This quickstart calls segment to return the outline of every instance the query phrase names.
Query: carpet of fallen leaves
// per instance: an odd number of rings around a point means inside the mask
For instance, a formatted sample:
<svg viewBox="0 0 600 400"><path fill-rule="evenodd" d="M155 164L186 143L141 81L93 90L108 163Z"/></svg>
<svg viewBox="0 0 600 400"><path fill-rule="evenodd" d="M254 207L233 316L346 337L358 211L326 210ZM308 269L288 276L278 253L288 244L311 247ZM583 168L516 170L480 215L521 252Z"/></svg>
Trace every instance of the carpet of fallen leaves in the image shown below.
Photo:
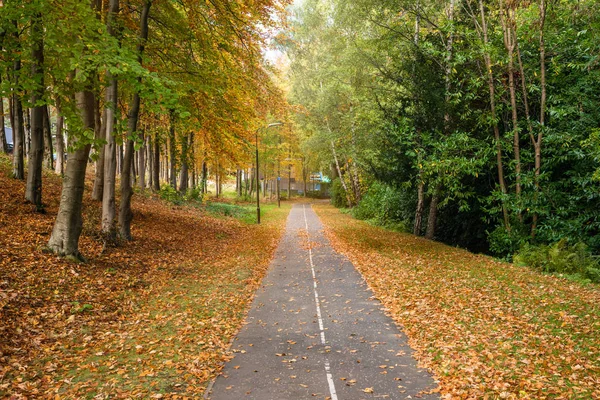
<svg viewBox="0 0 600 400"><path fill-rule="evenodd" d="M57 212L61 181L49 173L44 180L44 196L47 214L40 214L23 201L24 183L7 177L9 168L5 157L0 164L0 398L102 399L107 398L198 398L229 356L227 351L230 340L240 327L250 301L264 274L284 227L288 206L270 211L260 226L244 224L232 218L215 218L190 207L176 207L152 198L136 195L133 204L135 217L132 229L134 241L102 252L102 244L97 235L100 214L99 205L89 198L89 189L84 202L84 231L81 241L81 250L89 261L79 265L44 251Z"/></svg>
<svg viewBox="0 0 600 400"><path fill-rule="evenodd" d="M328 236L335 249L349 257L397 322L404 328L422 366L429 368L440 382L440 388L443 398L472 399L600 399L600 287L585 286L506 263L410 235L391 232L354 219L327 205L317 205L315 209L325 225Z"/></svg>

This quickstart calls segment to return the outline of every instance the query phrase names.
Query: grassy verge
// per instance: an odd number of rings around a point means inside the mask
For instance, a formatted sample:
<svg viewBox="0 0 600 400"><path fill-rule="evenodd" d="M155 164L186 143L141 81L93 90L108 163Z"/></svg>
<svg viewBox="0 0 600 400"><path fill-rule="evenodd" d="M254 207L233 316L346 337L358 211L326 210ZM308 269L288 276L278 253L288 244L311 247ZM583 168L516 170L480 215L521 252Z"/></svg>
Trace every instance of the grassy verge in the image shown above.
<svg viewBox="0 0 600 400"><path fill-rule="evenodd" d="M328 235L335 248L350 258L398 323L403 326L422 365L431 369L440 381L443 398L576 399L600 398L600 291L597 287L585 286L451 247L407 234L391 232L354 219L327 205L317 205L315 209L327 228Z"/></svg>
<svg viewBox="0 0 600 400"><path fill-rule="evenodd" d="M44 192L47 214L38 214L22 200L23 183L9 178L4 163L0 163L0 344L0 398L58 398L62 399L153 398L199 398L209 380L218 373L221 363L229 357L226 351L229 342L240 327L249 303L265 272L283 229L289 206L284 204L281 209L266 208L261 225L252 224L192 207L178 206L143 196L134 196L133 242L102 252L102 244L95 235L99 222L99 205L86 197L84 212L85 225L80 247L89 260L88 264L75 264L43 252L57 211L61 180L49 174L44 179Z"/></svg>

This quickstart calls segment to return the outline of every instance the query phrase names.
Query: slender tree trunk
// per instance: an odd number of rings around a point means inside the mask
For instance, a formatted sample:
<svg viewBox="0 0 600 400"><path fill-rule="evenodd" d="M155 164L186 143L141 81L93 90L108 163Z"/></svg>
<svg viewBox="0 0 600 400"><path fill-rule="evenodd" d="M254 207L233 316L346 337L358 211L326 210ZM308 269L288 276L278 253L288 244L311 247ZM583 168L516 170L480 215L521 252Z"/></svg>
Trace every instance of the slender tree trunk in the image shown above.
<svg viewBox="0 0 600 400"><path fill-rule="evenodd" d="M44 142L46 159L46 163L47 168L51 170L54 169L54 152L53 148L51 127L49 109L48 105L43 105L43 128Z"/></svg>
<svg viewBox="0 0 600 400"><path fill-rule="evenodd" d="M417 204L415 213L415 217L413 229L413 234L417 236L421 235L423 215L424 215L424 207L425 209L424 203L425 199L424 192L424 184L421 179L419 174L419 182L417 188Z"/></svg>
<svg viewBox="0 0 600 400"><path fill-rule="evenodd" d="M189 170L188 163L188 150L189 138L185 136L182 141L181 162L181 167L179 187L179 193L184 194L187 192L188 186L189 173L188 168Z"/></svg>
<svg viewBox="0 0 600 400"><path fill-rule="evenodd" d="M348 188L344 179L339 163L333 139L330 142L333 156L334 158L336 169L347 199L348 205L350 208L353 205Z"/></svg>
<svg viewBox="0 0 600 400"><path fill-rule="evenodd" d="M148 178L148 188L152 189L154 186L154 162L153 147L151 134L146 137L147 142L146 143L147 160Z"/></svg>
<svg viewBox="0 0 600 400"><path fill-rule="evenodd" d="M105 124L106 128L105 134L106 141L104 163L104 176L102 206L102 232L106 235L108 240L114 240L116 236L115 218L116 214L115 189L116 181L116 146L115 131L114 127L117 96L117 81L111 77L108 77L111 83L106 90L106 120Z"/></svg>
<svg viewBox="0 0 600 400"><path fill-rule="evenodd" d="M154 165L153 173L154 175L153 184L153 188L157 193L160 189L160 146L157 134L154 139L154 159L153 157Z"/></svg>
<svg viewBox="0 0 600 400"><path fill-rule="evenodd" d="M194 132L190 132L189 136L188 151L188 156L187 160L188 166L188 171L191 171L190 175L191 181L188 188L195 189L196 187L196 166L195 151L194 136Z"/></svg>
<svg viewBox="0 0 600 400"><path fill-rule="evenodd" d="M146 149L145 142L146 139L143 132L140 135L144 143L138 152L138 175L139 173L138 187L143 191L146 185L145 174L146 173L145 168L145 147Z"/></svg>
<svg viewBox="0 0 600 400"><path fill-rule="evenodd" d="M511 111L513 131L513 148L515 163L515 182L516 180L515 192L517 196L517 200L520 201L521 191L521 171L520 148L520 140L516 99L516 92L514 78L514 59L515 39L513 36L514 14L514 10L504 8L504 2L501 0L501 19L504 39L504 43L508 53L508 68L509 88ZM519 211L519 220L522 220L522 215Z"/></svg>
<svg viewBox="0 0 600 400"><path fill-rule="evenodd" d="M19 76L21 68L21 61L18 57L14 62L14 86L12 98L14 120L13 129L13 140L14 144L13 149L13 175L15 179L24 180L25 176L24 171L24 132L23 109L21 101L16 92L19 85Z"/></svg>
<svg viewBox="0 0 600 400"><path fill-rule="evenodd" d="M256 176L255 170L255 166L253 162L251 169L250 170L250 175L249 180L250 178L249 187L249 196L252 197L256 186L255 183L255 174Z"/></svg>
<svg viewBox="0 0 600 400"><path fill-rule="evenodd" d="M32 115L31 150L29 155L27 181L25 199L35 205L38 211L42 210L42 168L44 152L44 105L38 103L43 102L44 88L43 70L44 66L43 41L43 33L42 18L41 14L35 14L32 19L31 34L33 43L32 58L31 75L37 83L35 88L32 91L31 103L33 104Z"/></svg>
<svg viewBox="0 0 600 400"><path fill-rule="evenodd" d="M125 150L123 162L123 168L121 176L121 201L119 213L119 224L120 236L125 240L132 240L131 231L131 222L133 218L133 213L131 209L131 198L133 194L131 178L131 171L133 164L134 144L132 140L127 140L125 147Z"/></svg>
<svg viewBox="0 0 600 400"><path fill-rule="evenodd" d="M542 142L545 126L545 118L547 97L546 76L546 69L544 29L546 16L546 9L547 5L545 0L541 0L539 5L540 11L539 36L540 60L540 84L541 88L540 109L540 127L537 138L534 142L535 164L534 176L535 188L534 199L537 207L537 201L539 196L540 186L541 164L541 154ZM538 221L538 215L536 211L533 215L531 231L532 238L535 238Z"/></svg>
<svg viewBox="0 0 600 400"><path fill-rule="evenodd" d="M57 98L56 103L56 108L57 118L55 139L56 141L57 155L55 167L55 173L62 176L64 173L64 166L65 162L64 158L65 148L65 144L63 135L64 117L62 114L60 104L60 100L61 99Z"/></svg>
<svg viewBox="0 0 600 400"><path fill-rule="evenodd" d="M31 145L31 118L30 109L23 107L24 123L24 142L23 140L24 146L24 158L28 158Z"/></svg>
<svg viewBox="0 0 600 400"><path fill-rule="evenodd" d="M0 96L0 151L1 151L6 154L8 153L8 146L5 129L4 105L4 98ZM2 77L0 73L0 86L2 83ZM13 127L13 125L10 126ZM1 51L1 46L0 49Z"/></svg>
<svg viewBox="0 0 600 400"><path fill-rule="evenodd" d="M481 20L481 37L482 35L485 50L484 53L484 59L486 66L490 99L490 104L495 144L496 144L496 162L499 186L503 197L506 196L507 192L503 169L502 150L502 144L498 124L495 99L495 87L490 53L487 49L489 41L488 36L487 22L486 21L483 0L479 0L479 8ZM502 198L502 210L505 229L510 232L510 224L508 211L505 198Z"/></svg>
<svg viewBox="0 0 600 400"><path fill-rule="evenodd" d="M133 218L133 213L131 210L131 199L133 192L131 187L130 174L129 169L132 161L127 158L132 156L133 150L133 143L132 138L137 129L139 117L140 103L140 97L137 91L134 94L130 108L130 112L128 116L128 134L126 157L124 157L124 167L121 182L121 204L119 217L120 233L123 238L127 240L131 240L131 230L130 226ZM141 64L146 41L148 37L148 21L152 0L146 0L141 14L140 23L140 41L137 48L138 62ZM140 188L144 189L143 157L140 157ZM141 84L141 77L137 82Z"/></svg>
<svg viewBox="0 0 600 400"><path fill-rule="evenodd" d="M92 199L98 201L102 201L104 184L104 164L106 145L102 144L100 147L98 157L95 164L95 176L92 194ZM100 122L96 121L96 125L99 127L96 131L96 139L99 140L105 141L106 129L106 111L104 110L101 117ZM99 102L97 102L95 113L95 119L100 115L99 109Z"/></svg>
<svg viewBox="0 0 600 400"><path fill-rule="evenodd" d="M122 173L124 162L124 149L125 145L117 145L116 148L117 148L116 153L117 151L117 173L120 174Z"/></svg>
<svg viewBox="0 0 600 400"><path fill-rule="evenodd" d="M173 189L177 190L176 181L177 176L176 165L176 147L175 128L174 124L175 120L174 112L172 111L170 116L169 139L169 145L170 167L170 183Z"/></svg>
<svg viewBox="0 0 600 400"><path fill-rule="evenodd" d="M90 149L90 144L78 146L75 134L71 148L77 148L68 156L59 209L48 245L51 250L60 255L74 257L78 259L83 259L78 248L78 243L82 228L82 202L85 185L85 175ZM84 129L94 130L94 94L90 92L82 92L75 95L80 112Z"/></svg>
<svg viewBox="0 0 600 400"><path fill-rule="evenodd" d="M107 143L105 151L104 168L104 181L102 207L102 231L108 240L113 241L116 237L116 228L115 224L116 208L115 192L116 180L116 152L115 123L117 107L118 91L117 79L109 72L107 72L106 78L109 85L106 90L106 139ZM107 30L110 35L116 36L115 20L119 11L119 0L110 0L107 18Z"/></svg>
<svg viewBox="0 0 600 400"><path fill-rule="evenodd" d="M205 159L202 164L202 193L205 194L207 193L207 165Z"/></svg>
<svg viewBox="0 0 600 400"><path fill-rule="evenodd" d="M425 237L428 239L433 239L435 235L436 226L438 210L439 199L441 192L441 185L438 185L436 188L431 200L428 218L428 223L426 232Z"/></svg>

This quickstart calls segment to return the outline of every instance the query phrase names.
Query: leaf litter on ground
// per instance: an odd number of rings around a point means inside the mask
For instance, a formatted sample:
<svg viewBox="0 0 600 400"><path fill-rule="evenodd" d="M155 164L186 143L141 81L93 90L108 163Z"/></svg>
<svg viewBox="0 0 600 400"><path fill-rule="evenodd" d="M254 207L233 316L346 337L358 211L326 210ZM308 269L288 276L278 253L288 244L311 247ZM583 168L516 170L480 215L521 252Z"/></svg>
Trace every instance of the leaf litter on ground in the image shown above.
<svg viewBox="0 0 600 400"><path fill-rule="evenodd" d="M472 253L408 234L393 232L356 220L328 205L319 204L314 208L324 224L327 235L335 249L348 257L354 264L396 321L405 331L421 365L431 370L439 381L442 398L473 399L600 399L600 288L590 285L586 286Z"/></svg>
<svg viewBox="0 0 600 400"><path fill-rule="evenodd" d="M0 171L0 397L80 399L87 398L197 398L230 356L227 350L230 341L239 329L250 301L268 267L269 261L283 231L288 207L274 208L264 217L262 225L249 225L232 218L215 218L192 207L174 206L151 197L134 196L133 241L104 251L97 231L99 224L99 205L86 196L84 202L84 231L80 244L81 251L89 260L84 264L77 264L44 251L57 212L61 181L50 173L44 177L45 214L39 214L23 200L24 183L8 178L8 167L4 162Z"/></svg>

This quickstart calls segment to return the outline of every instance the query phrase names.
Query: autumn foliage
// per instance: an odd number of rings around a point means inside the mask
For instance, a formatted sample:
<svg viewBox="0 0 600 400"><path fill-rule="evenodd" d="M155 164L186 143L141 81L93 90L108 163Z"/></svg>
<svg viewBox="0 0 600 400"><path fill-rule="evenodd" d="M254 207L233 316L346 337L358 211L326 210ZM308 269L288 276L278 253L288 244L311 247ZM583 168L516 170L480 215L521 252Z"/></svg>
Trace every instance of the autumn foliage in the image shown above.
<svg viewBox="0 0 600 400"><path fill-rule="evenodd" d="M172 205L151 197L136 196L133 205L137 223L133 227L135 240L116 248L105 248L98 232L99 207L87 194L84 200L85 225L80 245L89 260L86 264L75 263L44 251L58 207L61 179L48 175L44 179L44 196L48 201L46 214L35 213L35 207L24 202L21 195L24 183L7 177L8 161L2 157L0 180L0 397L21 398L120 398L198 398L209 379L215 376L227 358L226 350L230 340L240 327L245 310L267 267L282 230L287 207L267 213L262 225L247 225L232 218L216 218L196 208Z"/></svg>

